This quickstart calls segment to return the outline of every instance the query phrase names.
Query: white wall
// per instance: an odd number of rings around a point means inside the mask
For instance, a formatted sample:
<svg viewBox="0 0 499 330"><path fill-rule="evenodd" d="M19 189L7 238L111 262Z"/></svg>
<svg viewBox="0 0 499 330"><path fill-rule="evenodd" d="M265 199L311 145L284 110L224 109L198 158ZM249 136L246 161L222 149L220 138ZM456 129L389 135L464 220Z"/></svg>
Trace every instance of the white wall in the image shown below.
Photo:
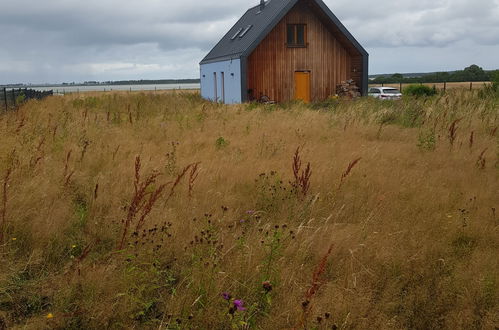
<svg viewBox="0 0 499 330"><path fill-rule="evenodd" d="M218 102L223 102L222 96L225 94L225 103L227 104L242 103L241 82L241 74L240 59L234 59L225 61L203 64L200 67L201 95L203 98ZM216 73L216 100L215 97L215 77L214 73ZM224 82L222 85L222 71L224 74ZM225 87L223 95L222 86Z"/></svg>

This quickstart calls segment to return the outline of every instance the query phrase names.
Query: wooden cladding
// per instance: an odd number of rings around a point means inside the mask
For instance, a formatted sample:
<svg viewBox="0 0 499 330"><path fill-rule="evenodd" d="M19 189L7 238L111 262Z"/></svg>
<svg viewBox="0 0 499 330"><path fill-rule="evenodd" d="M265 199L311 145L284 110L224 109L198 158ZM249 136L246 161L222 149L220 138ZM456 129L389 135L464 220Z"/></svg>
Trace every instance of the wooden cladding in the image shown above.
<svg viewBox="0 0 499 330"><path fill-rule="evenodd" d="M248 58L247 71L247 87L252 97L258 98L265 94L272 100L280 102L292 100L295 96L295 71L310 71L310 96L312 101L322 100L336 93L336 86L342 81L353 78L357 85L361 88L362 74L362 56L358 54L351 54L335 36L330 27L325 24L305 2L299 2L276 26L257 47ZM304 42L307 47L288 47L290 26L304 26Z"/></svg>

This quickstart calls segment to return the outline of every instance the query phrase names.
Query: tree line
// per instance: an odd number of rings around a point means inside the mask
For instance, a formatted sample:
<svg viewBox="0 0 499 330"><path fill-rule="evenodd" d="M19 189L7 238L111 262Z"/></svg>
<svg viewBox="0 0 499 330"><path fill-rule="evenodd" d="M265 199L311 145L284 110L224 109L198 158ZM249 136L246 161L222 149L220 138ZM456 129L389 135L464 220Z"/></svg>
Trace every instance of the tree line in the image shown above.
<svg viewBox="0 0 499 330"><path fill-rule="evenodd" d="M388 83L430 83L453 82L467 82L488 81L492 81L495 76L499 74L499 70L493 71L486 71L477 65L474 64L464 69L452 72L439 72L422 75L418 77L406 77L402 74L398 73L391 75L377 77L370 82L377 84Z"/></svg>

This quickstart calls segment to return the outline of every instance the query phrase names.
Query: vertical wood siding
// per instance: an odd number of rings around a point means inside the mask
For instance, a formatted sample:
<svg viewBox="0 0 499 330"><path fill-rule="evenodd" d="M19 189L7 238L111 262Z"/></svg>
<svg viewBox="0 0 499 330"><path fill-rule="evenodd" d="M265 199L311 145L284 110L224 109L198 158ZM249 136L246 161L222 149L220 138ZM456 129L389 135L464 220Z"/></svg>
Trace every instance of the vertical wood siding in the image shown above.
<svg viewBox="0 0 499 330"><path fill-rule="evenodd" d="M299 2L264 39L248 58L247 77L247 88L253 90L253 97L257 98L266 94L270 99L280 102L294 99L294 71L311 71L311 97L313 101L322 100L336 93L336 86L342 81L349 79L354 79L359 87L361 86L362 68L362 56L355 54L350 54L334 36L331 31L314 13L305 3ZM290 48L286 47L287 34L287 24L306 24L306 40L309 45L305 48ZM355 67L356 72L352 72Z"/></svg>

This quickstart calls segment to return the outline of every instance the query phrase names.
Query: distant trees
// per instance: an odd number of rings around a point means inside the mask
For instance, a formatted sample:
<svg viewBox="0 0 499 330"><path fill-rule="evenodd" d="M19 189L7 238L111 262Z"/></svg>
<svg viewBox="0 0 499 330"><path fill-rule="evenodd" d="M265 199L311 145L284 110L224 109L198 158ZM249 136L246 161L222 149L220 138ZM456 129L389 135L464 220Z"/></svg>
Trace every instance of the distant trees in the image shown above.
<svg viewBox="0 0 499 330"><path fill-rule="evenodd" d="M492 86L495 91L499 91L499 70L495 70L497 71L493 71L491 74L492 80L491 78L492 84Z"/></svg>
<svg viewBox="0 0 499 330"><path fill-rule="evenodd" d="M430 74L426 74L419 77L405 77L399 73L394 74L390 76L380 76L374 79L372 82L377 84L388 83L426 83L449 82L466 82L470 81L474 82L479 81L491 81L495 72L487 72L477 65L474 64L462 70L451 72L438 72Z"/></svg>

